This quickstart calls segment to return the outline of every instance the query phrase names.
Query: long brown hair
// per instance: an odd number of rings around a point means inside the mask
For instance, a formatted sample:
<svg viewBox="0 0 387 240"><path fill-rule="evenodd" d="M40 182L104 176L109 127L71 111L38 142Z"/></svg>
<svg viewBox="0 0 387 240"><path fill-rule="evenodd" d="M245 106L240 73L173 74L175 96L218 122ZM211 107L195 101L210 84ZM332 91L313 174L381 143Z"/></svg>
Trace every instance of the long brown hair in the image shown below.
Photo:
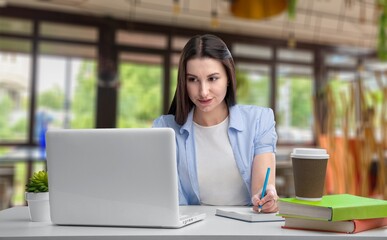
<svg viewBox="0 0 387 240"><path fill-rule="evenodd" d="M175 120L179 125L183 125L186 121L189 113L194 105L190 99L187 92L186 67L188 60L195 58L211 58L220 61L225 68L228 80L227 92L226 93L225 100L228 107L232 106L236 104L236 88L235 65L231 54L223 40L216 36L209 34L198 35L191 38L184 47L180 58L178 71L176 91L168 113L175 115Z"/></svg>

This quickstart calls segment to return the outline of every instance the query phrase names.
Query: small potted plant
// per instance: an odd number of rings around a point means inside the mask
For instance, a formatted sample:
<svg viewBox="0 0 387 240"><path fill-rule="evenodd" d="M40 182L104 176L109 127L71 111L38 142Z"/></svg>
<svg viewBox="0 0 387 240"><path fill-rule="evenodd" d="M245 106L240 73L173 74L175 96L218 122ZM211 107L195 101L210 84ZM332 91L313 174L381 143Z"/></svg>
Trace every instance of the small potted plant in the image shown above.
<svg viewBox="0 0 387 240"><path fill-rule="evenodd" d="M30 216L31 221L37 222L46 221L50 221L49 193L48 182L48 176L47 172L43 170L44 171L35 172L29 180L26 185L26 191L25 195L29 210Z"/></svg>

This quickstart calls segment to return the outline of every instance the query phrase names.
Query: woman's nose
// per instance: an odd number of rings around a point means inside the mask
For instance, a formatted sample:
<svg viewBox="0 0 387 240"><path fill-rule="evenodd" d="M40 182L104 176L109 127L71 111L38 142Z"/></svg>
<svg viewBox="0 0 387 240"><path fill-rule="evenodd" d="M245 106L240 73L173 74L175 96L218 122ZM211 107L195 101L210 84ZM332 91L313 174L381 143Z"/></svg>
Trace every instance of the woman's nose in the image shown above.
<svg viewBox="0 0 387 240"><path fill-rule="evenodd" d="M203 82L200 84L200 95L203 97L207 96L207 95L209 91L209 87L207 83Z"/></svg>

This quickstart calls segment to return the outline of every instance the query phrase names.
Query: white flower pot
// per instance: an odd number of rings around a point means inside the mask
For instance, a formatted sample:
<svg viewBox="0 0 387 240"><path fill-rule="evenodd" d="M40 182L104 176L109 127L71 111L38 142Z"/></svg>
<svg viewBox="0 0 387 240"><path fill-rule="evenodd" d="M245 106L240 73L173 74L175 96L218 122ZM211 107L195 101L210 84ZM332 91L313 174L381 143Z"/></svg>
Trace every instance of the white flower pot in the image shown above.
<svg viewBox="0 0 387 240"><path fill-rule="evenodd" d="M26 192L25 194L26 202L27 200L30 216L31 221L36 222L42 222L51 221L50 216L49 194L50 193L46 192L38 193Z"/></svg>

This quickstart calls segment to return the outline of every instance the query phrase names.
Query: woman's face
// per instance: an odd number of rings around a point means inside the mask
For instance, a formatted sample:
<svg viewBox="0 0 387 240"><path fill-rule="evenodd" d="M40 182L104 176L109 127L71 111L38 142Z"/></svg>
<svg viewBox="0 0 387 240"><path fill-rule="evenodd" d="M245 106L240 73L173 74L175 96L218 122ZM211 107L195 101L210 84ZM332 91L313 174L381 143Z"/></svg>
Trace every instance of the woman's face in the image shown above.
<svg viewBox="0 0 387 240"><path fill-rule="evenodd" d="M226 94L228 81L226 72L221 62L210 58L197 58L188 60L186 70L187 91L190 99L195 105L197 110L201 112L206 113L224 109L223 105Z"/></svg>

